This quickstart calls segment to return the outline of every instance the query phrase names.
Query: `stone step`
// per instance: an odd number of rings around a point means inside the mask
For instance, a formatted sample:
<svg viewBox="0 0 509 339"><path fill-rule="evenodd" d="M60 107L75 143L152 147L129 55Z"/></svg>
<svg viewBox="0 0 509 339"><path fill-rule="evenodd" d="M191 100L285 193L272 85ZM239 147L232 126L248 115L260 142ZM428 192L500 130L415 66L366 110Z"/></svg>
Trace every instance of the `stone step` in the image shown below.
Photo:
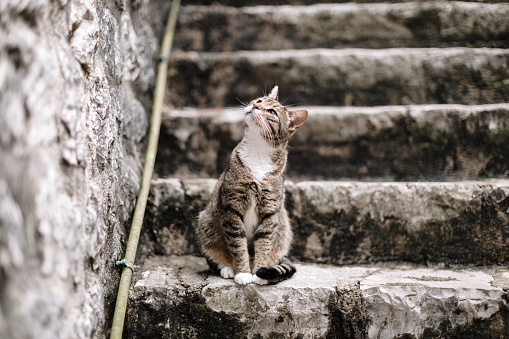
<svg viewBox="0 0 509 339"><path fill-rule="evenodd" d="M492 4L457 2L432 1L425 2L358 4L360 3L332 4L320 4L309 6L260 6L239 8L219 6L184 6L181 11L175 44L177 49L196 51L272 50L285 49L330 48L381 48L404 47L489 47L509 48L509 4Z"/></svg>
<svg viewBox="0 0 509 339"><path fill-rule="evenodd" d="M135 267L135 277L130 291L124 338L497 338L506 338L509 334L509 311L507 303L509 283L509 272L506 267L495 267L471 269L442 269L403 265L385 265L336 267L307 264L296 264L297 272L291 279L272 286L249 285L241 287L228 280L210 274L203 258L189 257L157 257L144 260L144 265Z"/></svg>
<svg viewBox="0 0 509 339"><path fill-rule="evenodd" d="M294 231L294 240L291 255L302 261L332 264L360 264L387 261L409 261L419 263L442 263L446 265L465 264L478 265L507 264L509 260L509 180L485 180L487 181L399 183L310 181L286 184L286 204ZM166 255L199 255L194 232L198 214L205 206L216 183L215 179L169 179L153 180L138 252L140 256L159 254Z"/></svg>
<svg viewBox="0 0 509 339"><path fill-rule="evenodd" d="M346 3L364 3L368 4L385 3L400 3L411 2L407 0L275 0L252 0L248 2L249 6L271 5L290 5L299 6L304 5L323 4ZM187 5L204 5L241 7L246 6L246 0L222 0L219 2L216 0L188 0L184 3ZM467 0L464 2L475 3L503 3L507 0ZM415 2L425 2L429 0L416 0ZM446 2L456 2L451 0L443 0Z"/></svg>
<svg viewBox="0 0 509 339"><path fill-rule="evenodd" d="M350 106L367 106L413 104L487 104L509 102L509 49L463 48L396 48L379 50L367 49L320 49L265 51L242 51L217 53L175 52L170 64L168 89L166 95L170 102L177 107L191 106L198 107L221 107L238 105L240 101L247 102L259 96L264 89L259 86L264 83L268 87L279 84L281 98L285 103L305 105Z"/></svg>
<svg viewBox="0 0 509 339"><path fill-rule="evenodd" d="M473 106L447 105L362 107L305 107L310 112L307 121L290 141L289 158L287 177L292 180L357 179L400 181L431 180L455 180L476 179L482 177L507 177L509 170L509 104ZM156 171L160 177L218 177L224 169L230 153L243 136L244 116L240 109L185 109L171 110L166 106L161 132L156 165Z"/></svg>

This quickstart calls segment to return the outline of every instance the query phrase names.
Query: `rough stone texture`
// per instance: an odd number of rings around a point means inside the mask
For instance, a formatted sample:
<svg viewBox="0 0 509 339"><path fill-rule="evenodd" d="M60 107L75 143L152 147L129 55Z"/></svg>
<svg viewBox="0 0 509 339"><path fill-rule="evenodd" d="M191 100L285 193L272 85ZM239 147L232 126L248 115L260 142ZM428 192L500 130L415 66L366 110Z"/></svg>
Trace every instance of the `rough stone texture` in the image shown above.
<svg viewBox="0 0 509 339"><path fill-rule="evenodd" d="M183 255L191 253L196 254L199 250L195 240L194 230L199 212L204 209L216 182L214 179L198 179L183 181L172 178L167 179L159 179L152 182L139 247L137 253L138 257L156 254L169 254Z"/></svg>
<svg viewBox="0 0 509 339"><path fill-rule="evenodd" d="M458 332L473 332L480 338L503 336L507 335L509 329L504 325L507 304L505 292L499 288L492 286L493 277L481 271L463 271L416 269L394 269L392 270L381 270L367 277L360 282L360 287L368 315L371 320L368 330L368 338L393 338L403 334L419 338L426 337L447 337ZM495 334L483 333L476 323L476 319L490 319L498 327L500 332ZM503 309L503 315L495 314Z"/></svg>
<svg viewBox="0 0 509 339"><path fill-rule="evenodd" d="M506 250L509 240L509 230L507 226L509 219L509 182L503 181L436 183L371 183L349 182L303 182L293 185L287 185L287 194L291 196L288 202L293 204L290 214L297 234L294 244L294 253L305 260L340 264L400 260L424 263L429 262L442 262L448 264L503 264L509 260L509 254Z"/></svg>
<svg viewBox="0 0 509 339"><path fill-rule="evenodd" d="M0 338L105 338L109 328L119 275L114 261L123 256L122 244L125 240L125 228L133 209L140 178L141 167L140 151L148 124L145 109L140 100L147 101L149 87L154 77L152 60L156 42L150 29L146 2L142 1L136 6L125 1L59 0L1 0L0 8Z"/></svg>
<svg viewBox="0 0 509 339"><path fill-rule="evenodd" d="M263 84L277 84L281 89L280 98L287 104L342 106L368 106L414 104L489 104L509 101L509 87L506 82L509 77L509 49L457 48L438 48L416 49L395 48L379 50L357 49L322 49L263 51L244 51L213 53L183 52L175 53L170 64L167 97L175 107L191 106L204 107L238 106L240 101L248 102L261 94Z"/></svg>
<svg viewBox="0 0 509 339"><path fill-rule="evenodd" d="M168 102L176 106L210 107L206 113L183 109L169 113L164 122L157 169L159 176L192 177L156 179L153 184L138 254L144 266L137 266L131 291L125 336L129 338L303 338L503 338L509 336L507 297L509 273L505 267L475 267L481 265L508 264L509 180L414 183L390 182L287 182L287 207L295 228L294 258L316 264L297 264L297 276L278 285L238 287L231 282L209 274L204 259L184 256L199 253L193 235L198 213L204 207L216 182L215 178L223 170L227 157L243 133L242 113L213 107L235 106L261 95L263 86L279 85L285 104L300 104L311 110L310 119L291 142L289 176L298 179L358 178L378 180L450 180L507 177L508 103L508 48L507 4L489 6L460 2L425 2L419 3L319 6L303 7L223 8L183 7L177 45L192 52L179 52L173 59L169 74ZM324 267L315 263L343 264L376 264L370 267ZM404 105L391 107L359 108L315 107L311 105L347 106ZM394 266L386 261L411 261L429 266ZM284 0L276 3L307 4L308 0ZM255 51L207 53L235 49L259 49ZM340 50L321 49L291 50L311 47L344 48ZM221 4L244 5L236 0L226 0ZM379 48L418 47L369 50L350 47ZM155 32L161 32L160 20L155 20ZM209 0L190 0L195 3L211 4ZM266 2L257 0L249 5Z"/></svg>
<svg viewBox="0 0 509 339"><path fill-rule="evenodd" d="M293 255L303 261L339 264L352 264L402 260L420 263L434 262L448 265L461 264L487 265L492 264L506 264L509 260L508 246L509 242L509 182L505 180L475 182L423 183L310 182L287 183L287 206L294 230ZM215 184L216 179L159 179L154 181L140 247L140 255L157 254L199 254L195 241L194 231L199 211L203 209Z"/></svg>
<svg viewBox="0 0 509 339"><path fill-rule="evenodd" d="M508 271L504 268L473 270L447 270L406 266L337 267L296 264L297 272L292 278L274 286L249 285L244 287L236 286L233 282L210 274L203 258L189 257L157 257L146 259L142 267L136 266L135 282L132 286L125 333L127 338L280 338L394 338L469 337L488 338L503 337L508 334L509 328L503 320L508 313L505 288L509 286Z"/></svg>
<svg viewBox="0 0 509 339"><path fill-rule="evenodd" d="M497 177L505 178L509 173L509 153L506 145L509 144L509 104L474 106L444 105L375 107L371 108L343 107L305 107L309 113L306 123L291 139L287 175L290 180L356 179L393 180L458 180ZM230 153L243 136L244 126L244 115L239 109L207 110L181 110L168 111L163 121L156 166L157 173L164 177L218 177L224 169Z"/></svg>
<svg viewBox="0 0 509 339"><path fill-rule="evenodd" d="M195 242L195 228L198 218L198 213L205 208L211 193L217 181L213 179L197 179L181 181L179 178L156 179L152 183L138 249L137 254L140 259L154 254L159 255L172 254L176 255L199 254L199 247Z"/></svg>
<svg viewBox="0 0 509 339"><path fill-rule="evenodd" d="M352 0L354 1L346 0L276 0L278 1L270 0L253 0L249 2L249 6L262 5L286 5L286 4L299 6L302 5L311 5L319 3L372 3L376 1L372 0ZM220 2L216 0L189 0L185 3L188 4L222 6L230 6L239 7L246 6L246 2L243 0L221 0ZM507 1L503 0L468 0L465 2L493 3L503 3ZM375 2L394 3L401 3L408 2L408 0L384 0ZM425 3L429 0L417 0L413 2ZM448 2L456 2L453 0L445 0Z"/></svg>
<svg viewBox="0 0 509 339"><path fill-rule="evenodd" d="M308 6L262 6L237 8L218 6L183 6L180 16L180 27L175 41L176 47L183 50L206 51L262 50L324 48L449 47L453 46L476 47L509 47L509 5L456 2L412 2L396 4L378 3L362 4L351 3L345 4L324 4Z"/></svg>

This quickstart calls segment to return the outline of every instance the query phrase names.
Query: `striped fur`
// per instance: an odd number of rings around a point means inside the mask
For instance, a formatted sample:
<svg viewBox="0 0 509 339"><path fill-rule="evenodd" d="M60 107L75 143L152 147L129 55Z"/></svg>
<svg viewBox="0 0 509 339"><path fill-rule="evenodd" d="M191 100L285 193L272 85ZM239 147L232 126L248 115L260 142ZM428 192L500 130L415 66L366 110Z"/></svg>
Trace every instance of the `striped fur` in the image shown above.
<svg viewBox="0 0 509 339"><path fill-rule="evenodd" d="M280 263L272 266L259 268L256 272L256 275L260 278L268 281L269 284L273 284L290 278L296 271L296 269L292 263L287 258L283 258Z"/></svg>
<svg viewBox="0 0 509 339"><path fill-rule="evenodd" d="M246 128L244 138L234 149L224 171L220 177L207 206L200 214L196 232L198 243L211 268L225 278L233 277L238 284L256 283L261 284L274 283L291 277L296 270L286 257L290 249L293 236L288 216L284 204L284 173L286 165L288 140L307 118L307 111L303 110L289 111L277 101L277 85L268 96L259 98L250 102L245 109Z"/></svg>

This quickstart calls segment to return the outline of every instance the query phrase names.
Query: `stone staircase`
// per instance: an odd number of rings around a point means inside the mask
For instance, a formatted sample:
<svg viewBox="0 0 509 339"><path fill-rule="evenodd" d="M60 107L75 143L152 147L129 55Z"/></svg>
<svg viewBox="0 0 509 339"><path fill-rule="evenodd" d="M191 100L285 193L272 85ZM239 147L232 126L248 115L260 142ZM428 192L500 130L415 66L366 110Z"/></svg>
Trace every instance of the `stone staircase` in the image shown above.
<svg viewBox="0 0 509 339"><path fill-rule="evenodd" d="M250 3L253 7L241 7L243 2L231 0L220 5L194 0L182 8L169 77L168 102L163 121L154 179L141 239L125 329L127 338L509 338L509 179L509 4L447 1L374 3L338 3L309 5L308 1L279 1L273 6L262 0ZM296 263L297 275L275 286L239 285L211 274L196 245L194 235L197 215L204 207L230 153L243 134L243 115L237 107L269 90L276 83L280 88L280 97L287 104L297 104L309 110L308 122L291 139L285 201L296 235L291 255Z"/></svg>

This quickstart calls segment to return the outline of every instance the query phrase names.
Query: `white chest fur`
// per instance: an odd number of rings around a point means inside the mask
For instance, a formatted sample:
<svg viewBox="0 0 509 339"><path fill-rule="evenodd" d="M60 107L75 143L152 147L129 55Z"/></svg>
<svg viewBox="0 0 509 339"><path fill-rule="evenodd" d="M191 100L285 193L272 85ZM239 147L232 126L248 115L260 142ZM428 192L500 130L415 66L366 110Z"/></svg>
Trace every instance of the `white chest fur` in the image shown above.
<svg viewBox="0 0 509 339"><path fill-rule="evenodd" d="M246 234L247 239L252 239L254 235L254 233L258 225L258 220L255 209L256 208L256 204L254 199L251 200L251 204L250 206L246 212L244 218L244 226Z"/></svg>
<svg viewBox="0 0 509 339"><path fill-rule="evenodd" d="M248 128L244 137L244 143L239 152L239 156L243 164L249 169L254 180L258 183L262 182L266 174L274 171L275 167L272 163L271 156L272 148L260 134L256 128Z"/></svg>

